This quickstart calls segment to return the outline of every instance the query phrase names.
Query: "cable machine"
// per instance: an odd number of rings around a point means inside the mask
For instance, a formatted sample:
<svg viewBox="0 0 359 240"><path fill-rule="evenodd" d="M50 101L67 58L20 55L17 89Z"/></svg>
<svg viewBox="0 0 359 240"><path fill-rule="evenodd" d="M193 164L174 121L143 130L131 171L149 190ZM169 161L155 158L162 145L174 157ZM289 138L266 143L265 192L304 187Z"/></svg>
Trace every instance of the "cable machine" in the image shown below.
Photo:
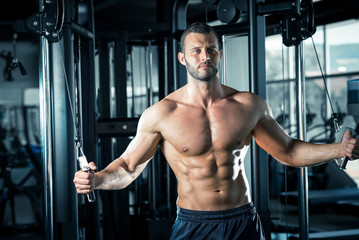
<svg viewBox="0 0 359 240"><path fill-rule="evenodd" d="M100 63L100 75L105 77L101 78L99 99L101 103L109 102L108 106L100 103L100 117L97 122L97 134L101 141L100 150L102 162L99 163L101 169L107 165L106 159L111 160L119 156L136 133L139 117L145 109L163 97L164 90L153 91L158 87L168 85L165 69L161 63L167 57L168 51L166 46L167 40L163 39L164 43L159 41L130 41L124 38L122 43L118 40L109 43L104 39L99 51ZM154 158L135 181L125 189L118 191L101 191L100 195L103 202L104 236L107 239L118 239L119 235L123 239L142 238L155 239L160 236L167 238L169 234L173 206L170 202L175 200L171 195L173 183L169 167L158 150ZM111 104L109 100L115 96L110 92L109 88L126 90L122 94L116 96L122 98L115 103L121 102L121 113L114 114L115 104ZM125 70L119 77L113 69L119 66L108 64L117 60ZM113 198L118 198L121 209L115 208ZM126 226L120 231L106 225L112 225ZM115 142L120 145L118 149L107 145L111 142ZM142 231L138 231L134 226L141 226ZM125 49L117 52L116 48ZM122 36L127 35L123 32Z"/></svg>
<svg viewBox="0 0 359 240"><path fill-rule="evenodd" d="M111 107L111 88L115 89L115 103L127 102L127 87L128 73L125 60L128 56L133 57L128 48L126 31L112 43L105 41L99 50L100 62L100 72L101 78L99 90L101 96L97 96L95 78L95 58L93 4L91 0L85 3L87 10L86 20L80 24L78 19L73 19L72 7L65 4L63 0L53 1L40 0L40 12L29 19L30 28L40 36L40 80L41 136L45 194L45 239L52 239L56 236L60 239L99 239L100 233L99 212L103 212L104 239L118 239L119 233L123 239L129 239L131 228L129 212L130 205L129 201L130 195L129 190L123 190L119 193L100 192L103 210L99 210L98 200L90 204L84 196L78 197L73 188L72 175L78 168L78 164L75 160L76 145L73 141L77 132L81 140L84 151L89 157L89 161L94 161L102 169L107 162L97 162L98 155L110 160L121 152L128 143L128 136L132 136L136 129L138 119L127 118L127 104L117 104ZM290 2L282 5L265 4L263 0L249 1L248 9L248 21L239 25L218 27L219 32L243 31L249 35L250 90L264 98L266 97L265 61L265 15L291 11L297 14L283 21L285 41L290 45L296 47L297 99L300 104L297 111L298 121L298 136L305 140L305 126L303 96L304 88L303 59L301 41L302 31L298 22L307 21L307 26L312 26L310 19L312 15L301 12L301 1L297 0L294 5ZM169 64L171 71L164 66L164 80L159 84L165 87L164 94L185 84L186 74L177 61L178 44L181 31L185 29L187 24L186 15L188 0L174 0L171 29L173 36L172 40L164 39L164 60L170 55ZM251 154L252 160L252 186L253 200L262 219L267 238L270 239L270 215L268 203L268 157L264 151L253 144ZM308 217L307 174L306 169L301 169L300 188L304 191L300 194L301 204L301 239L308 239ZM171 219L171 202L170 190L171 182L168 165L166 169L167 181L167 208ZM148 71L147 86L147 104L152 105L153 93L151 87L151 71ZM152 185L157 187L154 171L160 167L154 160L151 164ZM152 209L156 209L156 188L150 195ZM106 137L120 137L125 137L112 142ZM146 63L150 67L152 58L148 55L149 59ZM153 42L147 41L148 48L152 47ZM100 102L98 111L96 107L96 99ZM173 77L173 81L168 81L167 75ZM304 30L312 33L313 28ZM68 86L63 82L66 77ZM46 18L44 13L51 17Z"/></svg>
<svg viewBox="0 0 359 240"><path fill-rule="evenodd" d="M95 123L94 76L94 34L92 1L86 2L87 10L86 22L82 23L85 27L79 24L78 12L72 7L68 1L45 1L39 0L40 11L27 19L27 28L35 34L39 35L40 41L40 105L41 137L44 184L44 230L45 228L44 239L98 239L99 222L98 217L97 202L89 204L85 201L83 196L78 196L74 190L72 180L73 174L78 168L75 152L76 145L75 136L80 137L83 142L83 149L90 157L90 161L97 162L96 155ZM87 79L86 87L81 83L81 79ZM86 107L82 108L82 102L86 103Z"/></svg>

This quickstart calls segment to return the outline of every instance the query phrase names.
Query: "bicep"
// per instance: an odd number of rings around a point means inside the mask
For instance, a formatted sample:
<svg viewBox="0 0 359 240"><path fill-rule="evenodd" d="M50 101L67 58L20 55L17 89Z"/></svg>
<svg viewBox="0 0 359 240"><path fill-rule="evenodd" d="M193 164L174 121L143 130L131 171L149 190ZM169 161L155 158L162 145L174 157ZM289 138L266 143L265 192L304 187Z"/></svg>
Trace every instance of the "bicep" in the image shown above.
<svg viewBox="0 0 359 240"><path fill-rule="evenodd" d="M139 165L149 160L153 157L156 152L159 143L162 137L157 133L146 133L138 132L134 138L130 143L125 151L120 158L123 158L127 166L129 171L134 171L137 165Z"/></svg>
<svg viewBox="0 0 359 240"><path fill-rule="evenodd" d="M151 111L146 111L141 117L138 126L136 135L130 143L125 151L121 156L121 157L128 168L128 170L133 171L137 166L146 162L150 160L154 155L158 147L159 142L161 141L162 137L157 128L157 122Z"/></svg>
<svg viewBox="0 0 359 240"><path fill-rule="evenodd" d="M291 138L277 122L270 116L266 116L259 120L256 126L253 131L253 135L258 145L271 155L282 163L288 163L292 157L291 154L291 150L295 141Z"/></svg>

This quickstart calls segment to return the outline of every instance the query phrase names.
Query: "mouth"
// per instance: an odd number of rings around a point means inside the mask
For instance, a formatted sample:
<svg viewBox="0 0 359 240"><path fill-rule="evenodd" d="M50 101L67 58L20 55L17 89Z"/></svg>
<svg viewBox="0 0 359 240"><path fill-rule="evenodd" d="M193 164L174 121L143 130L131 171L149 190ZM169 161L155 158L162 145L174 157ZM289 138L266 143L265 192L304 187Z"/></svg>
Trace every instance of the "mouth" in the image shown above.
<svg viewBox="0 0 359 240"><path fill-rule="evenodd" d="M199 68L204 69L211 68L209 67L213 68L212 64L208 63L203 63L205 64L201 64L199 67Z"/></svg>

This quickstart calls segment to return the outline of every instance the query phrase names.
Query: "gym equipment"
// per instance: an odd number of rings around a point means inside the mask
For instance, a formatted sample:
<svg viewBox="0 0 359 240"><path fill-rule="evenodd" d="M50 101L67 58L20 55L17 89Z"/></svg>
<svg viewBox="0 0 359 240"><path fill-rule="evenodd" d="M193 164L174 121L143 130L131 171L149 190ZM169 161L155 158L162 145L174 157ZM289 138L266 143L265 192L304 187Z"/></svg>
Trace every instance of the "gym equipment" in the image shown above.
<svg viewBox="0 0 359 240"><path fill-rule="evenodd" d="M238 21L240 17L240 13L237 9L235 4L233 0L221 0L217 7L217 11L216 11L218 19L223 23L229 24L230 23L234 23Z"/></svg>
<svg viewBox="0 0 359 240"><path fill-rule="evenodd" d="M308 199L309 205L314 206L318 206L326 204L335 204L339 201L348 200L359 200L359 188L347 188L319 190L309 190L308 195ZM286 196L289 204L297 204L298 200L298 192L296 191L292 191L285 193L281 193L281 199L284 203L284 197Z"/></svg>
<svg viewBox="0 0 359 240"><path fill-rule="evenodd" d="M309 233L309 238L312 240L329 240L331 239L336 240L340 239L353 240L357 240L359 235L359 230L357 229L350 229L348 230L328 231L325 232ZM291 240L299 240L300 238L298 234L294 234L288 239Z"/></svg>
<svg viewBox="0 0 359 240"><path fill-rule="evenodd" d="M208 5L213 5L217 4L218 0L202 0L203 4Z"/></svg>
<svg viewBox="0 0 359 240"><path fill-rule="evenodd" d="M234 0L234 3L237 9L241 11L248 11L248 5L246 0Z"/></svg>
<svg viewBox="0 0 359 240"><path fill-rule="evenodd" d="M348 114L353 116L356 122L359 123L359 115L358 111L359 107L359 79L354 79L356 80L350 80L347 82L348 98ZM346 155L343 161L341 164L341 169L345 170L349 159ZM347 127L348 131L351 131L353 137L357 139L358 135L357 132L352 128Z"/></svg>
<svg viewBox="0 0 359 240"><path fill-rule="evenodd" d="M348 100L348 107L347 105L348 114L353 116L356 122L359 124L359 111L358 113L359 105L359 79L353 79L355 80L350 80L347 82Z"/></svg>
<svg viewBox="0 0 359 240"><path fill-rule="evenodd" d="M247 15L248 9L248 5L246 0L222 0L218 3L217 7L216 12L217 17L221 22L226 24L237 23L243 17ZM217 1L209 1L213 6L216 2ZM209 5L209 3L206 4Z"/></svg>
<svg viewBox="0 0 359 240"><path fill-rule="evenodd" d="M29 31L37 35L43 36L51 43L56 42L60 40L62 36L62 29L64 21L64 17L65 13L64 8L64 0L58 0L56 1L46 1L46 4L44 6L44 10L31 16L27 19L26 26Z"/></svg>
<svg viewBox="0 0 359 240"><path fill-rule="evenodd" d="M349 160L349 157L347 156L345 156L343 161L340 166L341 169L344 170L346 169L346 166ZM347 127L348 131L350 131L352 133L352 137L355 138L357 138L357 134L354 129L353 129L349 127Z"/></svg>
<svg viewBox="0 0 359 240"><path fill-rule="evenodd" d="M40 184L42 180L41 171L40 148L32 144L28 141L30 135L35 133L30 131L25 127L23 132L21 125L18 124L18 118L24 117L25 126L28 119L32 117L26 110L27 108L16 107L4 108L0 109L5 113L1 114L4 118L8 117L8 126L0 122L0 130L3 134L0 137L0 179L2 183L0 190L0 232L5 233L15 232L20 230L24 232L31 231L40 231L42 219L42 210L40 206L42 198L43 186ZM24 131L26 139L26 143L22 144L19 138ZM29 214L24 222L22 215L24 211L23 207L27 204L25 212ZM24 201L20 206L18 201ZM8 111L11 116L5 115Z"/></svg>
<svg viewBox="0 0 359 240"><path fill-rule="evenodd" d="M312 36L316 31L316 26L314 22L314 8L312 0L303 0L300 4L300 12L290 12L285 15L281 22L282 36L283 40L283 44L288 47L293 46L297 46L301 42L306 39Z"/></svg>
<svg viewBox="0 0 359 240"><path fill-rule="evenodd" d="M13 81L14 79L12 75L12 71L19 67L20 71L20 72L22 75L26 75L27 73L26 69L24 67L21 62L17 59L16 54L16 45L17 33L14 33L13 36L13 53L12 55L11 51L2 51L0 55L1 58L5 59L6 63L6 65L4 69L4 76L5 80L9 81Z"/></svg>
<svg viewBox="0 0 359 240"><path fill-rule="evenodd" d="M97 122L97 131L98 137L120 137L133 136L136 134L138 122L139 118L99 118Z"/></svg>
<svg viewBox="0 0 359 240"><path fill-rule="evenodd" d="M91 169L89 167L89 165L86 156L85 156L81 146L80 140L78 139L76 139L76 146L77 158L79 162L80 167L82 171L87 172L91 171ZM96 197L93 191L88 194L87 193L87 198L89 202L94 202L96 201Z"/></svg>

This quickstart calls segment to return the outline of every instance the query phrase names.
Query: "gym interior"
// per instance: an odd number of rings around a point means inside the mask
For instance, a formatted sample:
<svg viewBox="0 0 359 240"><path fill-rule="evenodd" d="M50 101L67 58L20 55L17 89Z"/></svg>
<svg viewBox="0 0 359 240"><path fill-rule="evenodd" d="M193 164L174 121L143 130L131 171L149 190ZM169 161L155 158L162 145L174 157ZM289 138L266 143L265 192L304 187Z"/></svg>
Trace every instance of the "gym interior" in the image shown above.
<svg viewBox="0 0 359 240"><path fill-rule="evenodd" d="M128 188L118 191L94 191L95 201L89 201L86 195L78 195L72 182L74 173L79 169L78 156L84 155L102 169L123 152L136 133L138 120L144 110L162 99L168 94L186 84L186 70L177 60L181 32L190 24L198 21L210 24L219 35L223 56L219 71L221 83L241 91L250 91L266 99L276 119L290 136L315 143L331 143L340 141L343 129L359 130L359 1L348 0L134 0L16 0L2 2L0 20L0 126L0 239L54 239L58 240L81 239L91 240L168 239L176 216L177 185L175 177L160 150L156 154L140 176ZM285 167L252 142L244 163L251 188L252 199L260 215L267 239L277 240L288 239L359 239L359 161L351 161L343 169L343 158L313 167L303 168Z"/></svg>

